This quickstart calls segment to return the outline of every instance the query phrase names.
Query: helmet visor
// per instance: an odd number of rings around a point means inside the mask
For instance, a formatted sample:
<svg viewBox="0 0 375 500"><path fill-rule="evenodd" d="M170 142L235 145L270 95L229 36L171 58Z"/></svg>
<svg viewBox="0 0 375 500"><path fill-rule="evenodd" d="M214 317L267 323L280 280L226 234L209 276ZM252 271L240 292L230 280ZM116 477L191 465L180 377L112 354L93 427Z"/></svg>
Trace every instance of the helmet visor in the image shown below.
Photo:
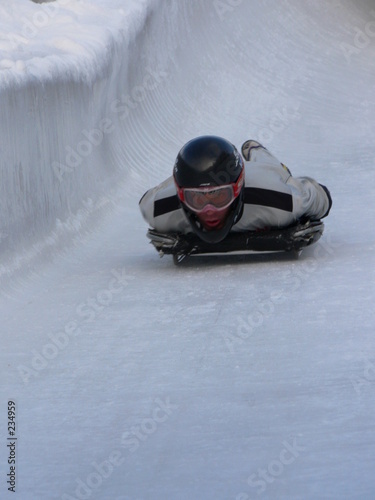
<svg viewBox="0 0 375 500"><path fill-rule="evenodd" d="M222 186L206 188L183 188L183 197L185 205L191 210L197 213L203 211L206 206L210 204L211 205L218 209L223 209L231 205L235 198L233 186L232 184Z"/></svg>

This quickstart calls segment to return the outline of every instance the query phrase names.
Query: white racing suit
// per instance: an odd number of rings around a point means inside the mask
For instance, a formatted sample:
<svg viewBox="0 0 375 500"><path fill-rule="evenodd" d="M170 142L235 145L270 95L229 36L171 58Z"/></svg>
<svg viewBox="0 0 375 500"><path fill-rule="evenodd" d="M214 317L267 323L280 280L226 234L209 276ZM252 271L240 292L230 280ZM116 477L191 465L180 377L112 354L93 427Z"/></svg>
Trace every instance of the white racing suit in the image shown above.
<svg viewBox="0 0 375 500"><path fill-rule="evenodd" d="M245 231L287 227L304 217L314 220L320 219L328 215L332 204L331 196L327 188L309 177L293 177L287 167L282 164L266 149L255 141L248 141L241 147L245 162L245 174L244 205L242 214L230 231L241 232ZM179 203L173 177L171 176L159 185L147 191L140 200L140 209L144 218L152 228L161 233L191 233L192 229Z"/></svg>

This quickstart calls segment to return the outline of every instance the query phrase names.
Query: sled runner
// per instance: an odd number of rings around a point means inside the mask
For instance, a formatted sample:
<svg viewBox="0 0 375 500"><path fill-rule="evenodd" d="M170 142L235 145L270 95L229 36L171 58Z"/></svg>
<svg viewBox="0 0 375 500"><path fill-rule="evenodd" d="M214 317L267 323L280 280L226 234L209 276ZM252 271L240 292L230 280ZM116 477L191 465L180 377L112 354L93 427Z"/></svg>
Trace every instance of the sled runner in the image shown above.
<svg viewBox="0 0 375 500"><path fill-rule="evenodd" d="M286 228L279 229L279 228L261 231L232 232L220 243L212 244L204 242L193 233L184 234L174 233L163 234L149 228L147 235L153 245L161 257L165 255L173 255L174 264L178 264L189 256L210 254L241 253L286 252L292 252L297 258L301 253L303 248L312 244L318 241L323 233L324 225L320 220L304 220Z"/></svg>

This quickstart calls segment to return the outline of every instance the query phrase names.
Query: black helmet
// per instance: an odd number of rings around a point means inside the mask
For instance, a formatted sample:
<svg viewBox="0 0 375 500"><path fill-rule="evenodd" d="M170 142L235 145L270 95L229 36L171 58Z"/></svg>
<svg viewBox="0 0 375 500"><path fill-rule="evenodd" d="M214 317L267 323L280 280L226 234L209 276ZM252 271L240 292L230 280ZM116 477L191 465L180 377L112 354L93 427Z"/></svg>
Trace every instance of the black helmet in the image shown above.
<svg viewBox="0 0 375 500"><path fill-rule="evenodd" d="M243 205L244 175L244 164L241 156L233 144L222 138L214 136L202 136L189 141L179 152L174 166L173 173L179 200L194 232L203 240L209 243L218 243L224 239L238 219L242 211ZM197 216L198 209L189 204L188 197L195 188L195 194L201 192L205 194L219 191L212 188L218 188L222 191L222 186L229 190L231 196L224 208L230 206L224 222L219 229L205 229ZM222 193L223 196L228 193Z"/></svg>

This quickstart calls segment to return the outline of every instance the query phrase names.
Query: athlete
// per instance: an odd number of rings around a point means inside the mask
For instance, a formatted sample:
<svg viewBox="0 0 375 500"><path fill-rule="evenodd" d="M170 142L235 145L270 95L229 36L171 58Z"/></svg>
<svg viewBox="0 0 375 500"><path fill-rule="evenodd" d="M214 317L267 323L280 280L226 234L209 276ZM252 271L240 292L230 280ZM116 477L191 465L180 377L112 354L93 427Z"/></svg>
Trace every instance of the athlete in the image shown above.
<svg viewBox="0 0 375 500"><path fill-rule="evenodd" d="M140 200L140 209L144 218L155 231L165 234L177 234L182 235L194 233L203 241L210 244L220 244L230 232L257 231L288 227L302 220L319 220L327 216L332 206L332 199L327 188L309 177L293 177L287 167L279 161L261 144L253 140L246 141L242 146L240 154L234 145L221 137L211 136L203 136L190 140L178 153L173 170L173 175L157 186L147 191Z"/></svg>

